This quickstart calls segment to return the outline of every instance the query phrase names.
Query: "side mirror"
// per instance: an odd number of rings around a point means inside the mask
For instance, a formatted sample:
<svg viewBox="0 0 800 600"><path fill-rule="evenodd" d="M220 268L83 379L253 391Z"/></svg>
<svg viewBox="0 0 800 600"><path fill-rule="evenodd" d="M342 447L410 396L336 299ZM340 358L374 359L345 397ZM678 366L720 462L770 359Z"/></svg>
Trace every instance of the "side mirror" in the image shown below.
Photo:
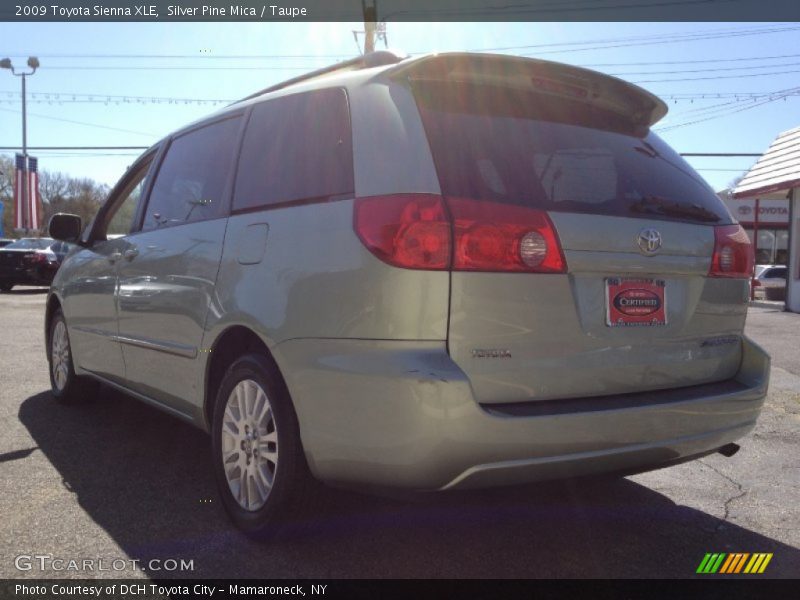
<svg viewBox="0 0 800 600"><path fill-rule="evenodd" d="M82 222L80 217L76 215L64 213L56 213L51 218L48 227L49 235L54 239L71 243L75 243L79 240L82 230Z"/></svg>

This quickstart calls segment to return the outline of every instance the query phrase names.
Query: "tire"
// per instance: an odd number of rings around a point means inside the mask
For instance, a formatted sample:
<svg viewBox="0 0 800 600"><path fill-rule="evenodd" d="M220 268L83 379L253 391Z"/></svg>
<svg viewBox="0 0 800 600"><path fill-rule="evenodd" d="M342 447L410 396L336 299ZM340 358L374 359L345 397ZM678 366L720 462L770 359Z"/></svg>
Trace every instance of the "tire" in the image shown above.
<svg viewBox="0 0 800 600"><path fill-rule="evenodd" d="M212 450L213 470L224 508L237 527L249 537L262 541L276 538L301 517L310 497L318 496L311 491L314 484L307 465L300 440L298 421L287 390L277 370L265 356L249 353L239 358L229 367L217 391L212 424ZM243 475L247 484L242 486Z"/></svg>
<svg viewBox="0 0 800 600"><path fill-rule="evenodd" d="M10 292L14 286L14 284L12 283L0 283L0 292Z"/></svg>
<svg viewBox="0 0 800 600"><path fill-rule="evenodd" d="M96 394L97 384L93 379L76 375L73 364L71 350L65 318L61 309L57 309L51 320L48 341L48 362L52 393L56 400L64 404L72 404L88 400Z"/></svg>

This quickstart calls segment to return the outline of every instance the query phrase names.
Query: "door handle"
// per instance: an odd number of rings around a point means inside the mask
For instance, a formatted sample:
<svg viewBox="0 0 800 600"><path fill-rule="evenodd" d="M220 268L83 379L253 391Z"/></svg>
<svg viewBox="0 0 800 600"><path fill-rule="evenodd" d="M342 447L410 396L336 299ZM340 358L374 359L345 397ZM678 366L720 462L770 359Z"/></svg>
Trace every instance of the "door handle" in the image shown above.
<svg viewBox="0 0 800 600"><path fill-rule="evenodd" d="M137 248L130 248L125 251L123 255L126 260L131 261L137 256L138 256L139 252Z"/></svg>
<svg viewBox="0 0 800 600"><path fill-rule="evenodd" d="M116 262L122 258L122 254L118 251L113 251L108 257L108 261L112 264L116 263Z"/></svg>

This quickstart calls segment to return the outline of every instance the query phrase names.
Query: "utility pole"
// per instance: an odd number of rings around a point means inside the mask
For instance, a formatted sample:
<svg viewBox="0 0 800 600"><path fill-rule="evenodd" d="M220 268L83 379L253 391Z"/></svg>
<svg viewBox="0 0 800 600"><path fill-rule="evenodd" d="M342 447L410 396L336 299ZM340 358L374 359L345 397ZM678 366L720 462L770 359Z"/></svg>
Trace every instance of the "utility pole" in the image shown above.
<svg viewBox="0 0 800 600"><path fill-rule="evenodd" d="M22 199L24 231L26 236L28 235L28 226L32 220L29 211L30 206L29 199L28 165L27 144L26 109L26 77L34 74L36 70L40 65L38 58L32 56L27 59L27 65L32 71L18 73L12 64L11 60L7 58L0 60L0 68L11 70L12 74L22 78L22 147L26 176L22 178Z"/></svg>
<svg viewBox="0 0 800 600"><path fill-rule="evenodd" d="M377 14L376 0L362 0L362 7L365 29L364 52L365 55L375 51L375 37Z"/></svg>

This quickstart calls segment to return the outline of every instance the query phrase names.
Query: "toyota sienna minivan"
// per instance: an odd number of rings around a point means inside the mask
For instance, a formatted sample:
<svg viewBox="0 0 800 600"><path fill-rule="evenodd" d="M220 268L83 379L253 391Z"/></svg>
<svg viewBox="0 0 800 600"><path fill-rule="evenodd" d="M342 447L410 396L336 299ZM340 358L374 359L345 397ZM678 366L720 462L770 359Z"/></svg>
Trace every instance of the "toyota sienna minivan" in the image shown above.
<svg viewBox="0 0 800 600"><path fill-rule="evenodd" d="M663 102L638 86L590 70L534 59L484 54L444 54L405 59L380 51L270 87L166 137L132 164L88 228L75 215L55 215L49 225L52 237L80 244L59 269L46 304L46 341L53 395L62 402L80 400L99 381L211 432L212 466L225 508L237 525L253 537L268 534L302 502L313 479L338 485L416 490L452 490L603 473L627 473L658 468L716 452L733 454L737 440L752 430L767 391L770 357L743 335L754 255L748 237L703 179L649 128L668 110Z"/></svg>

